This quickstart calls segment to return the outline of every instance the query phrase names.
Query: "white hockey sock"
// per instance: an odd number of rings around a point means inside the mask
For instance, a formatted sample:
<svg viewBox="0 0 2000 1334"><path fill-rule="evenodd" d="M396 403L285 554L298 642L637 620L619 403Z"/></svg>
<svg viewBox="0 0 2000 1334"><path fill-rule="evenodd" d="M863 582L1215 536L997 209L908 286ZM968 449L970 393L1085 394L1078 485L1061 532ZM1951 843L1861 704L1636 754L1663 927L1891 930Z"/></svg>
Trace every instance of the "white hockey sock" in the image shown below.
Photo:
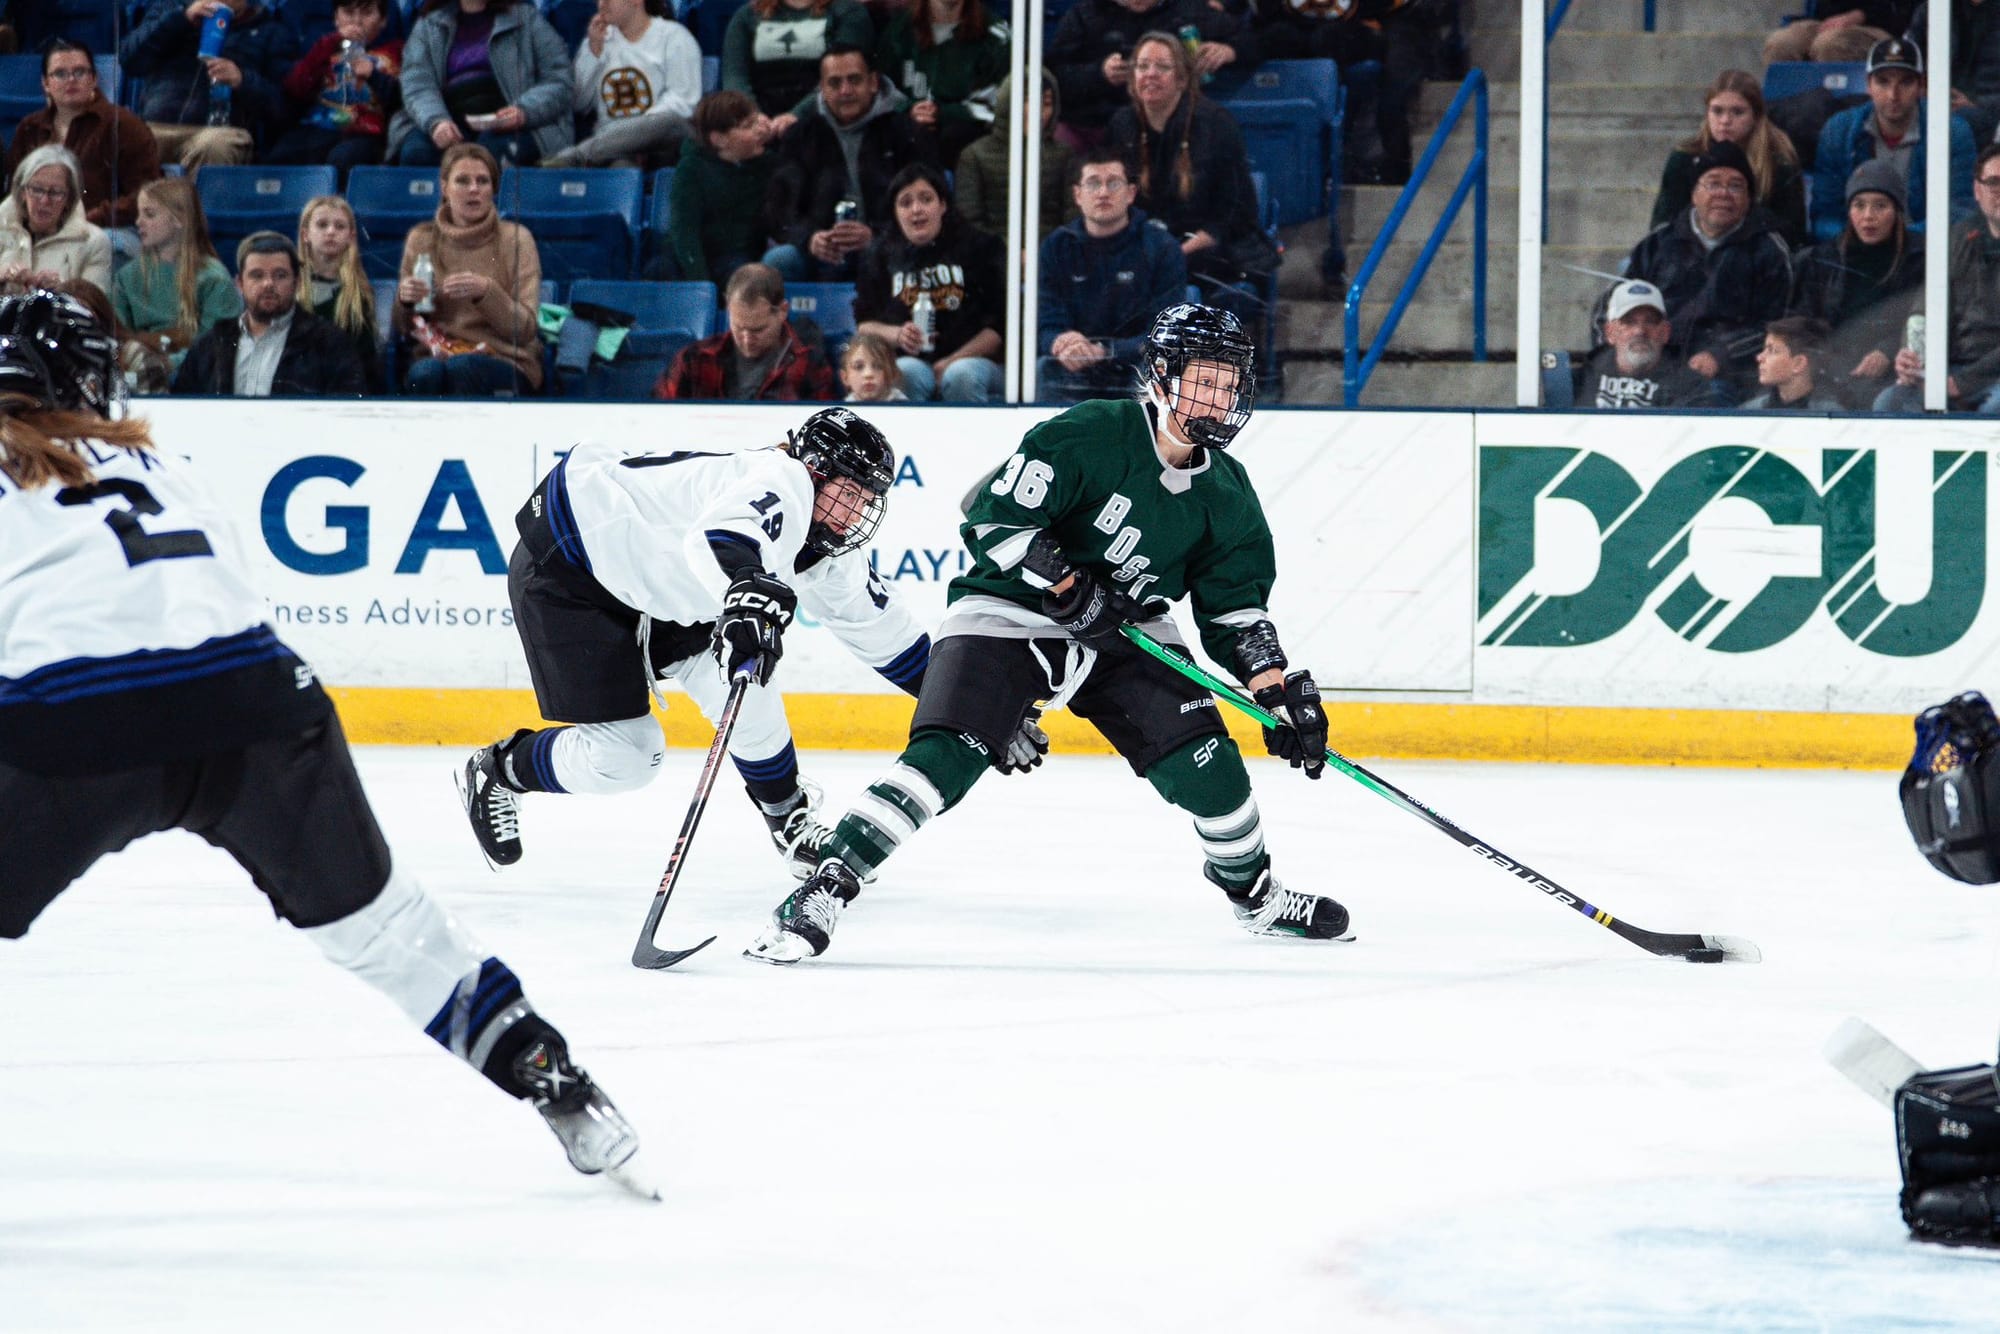
<svg viewBox="0 0 2000 1334"><path fill-rule="evenodd" d="M484 955L477 941L403 872L393 869L389 880L373 903L335 922L302 930L329 958L389 997L419 1026L429 1025L467 976L478 976Z"/></svg>
<svg viewBox="0 0 2000 1334"><path fill-rule="evenodd" d="M633 790L648 784L664 762L664 745L660 728L649 715L634 719L572 726L557 734L550 751L555 776L564 791L572 793L607 794Z"/></svg>

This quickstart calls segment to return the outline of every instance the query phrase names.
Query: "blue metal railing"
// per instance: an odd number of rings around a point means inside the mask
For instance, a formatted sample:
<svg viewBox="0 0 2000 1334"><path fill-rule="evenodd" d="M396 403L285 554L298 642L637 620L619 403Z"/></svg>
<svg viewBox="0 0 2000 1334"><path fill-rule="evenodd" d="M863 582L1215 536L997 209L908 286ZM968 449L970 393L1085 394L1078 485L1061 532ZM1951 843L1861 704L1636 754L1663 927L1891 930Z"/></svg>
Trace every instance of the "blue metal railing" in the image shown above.
<svg viewBox="0 0 2000 1334"><path fill-rule="evenodd" d="M1360 394L1469 193L1474 197L1473 278L1473 353L1475 361L1486 361L1486 290L1489 115L1488 83L1483 71L1475 68L1467 75L1410 176L1346 295L1344 322L1344 406L1358 407ZM1360 352L1360 311L1363 295L1469 100L1476 100L1475 151L1461 174L1450 199L1366 351Z"/></svg>
<svg viewBox="0 0 2000 1334"><path fill-rule="evenodd" d="M1548 16L1545 31L1545 42L1553 39L1560 27L1571 5L1572 0L1559 0ZM1643 31L1650 33L1656 31L1656 0L1644 0L1643 13Z"/></svg>

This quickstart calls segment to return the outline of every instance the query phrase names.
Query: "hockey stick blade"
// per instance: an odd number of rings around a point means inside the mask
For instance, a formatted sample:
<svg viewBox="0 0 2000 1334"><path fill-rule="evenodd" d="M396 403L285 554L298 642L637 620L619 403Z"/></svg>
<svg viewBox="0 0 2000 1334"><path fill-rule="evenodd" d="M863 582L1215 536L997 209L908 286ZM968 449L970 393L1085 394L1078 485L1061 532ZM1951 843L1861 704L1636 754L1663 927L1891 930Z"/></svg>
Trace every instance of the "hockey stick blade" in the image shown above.
<svg viewBox="0 0 2000 1334"><path fill-rule="evenodd" d="M680 950L665 950L659 949L642 940L636 944L631 961L635 967L654 970L670 968L713 943L717 937L711 936L694 946Z"/></svg>
<svg viewBox="0 0 2000 1334"><path fill-rule="evenodd" d="M1509 857L1373 773L1329 748L1325 753L1326 765L1439 831L1490 864L1598 923L1631 943L1656 955L1703 963L1732 962L1758 963L1762 952L1754 943L1736 936L1657 933L1635 926L1584 900L1533 867ZM1123 624L1122 633L1139 648L1268 728L1283 726L1283 722L1235 687L1157 641L1138 625Z"/></svg>
<svg viewBox="0 0 2000 1334"><path fill-rule="evenodd" d="M1821 1053L1831 1065L1859 1088L1885 1107L1892 1106L1895 1091L1911 1077L1923 1070L1922 1064L1875 1028L1855 1017L1848 1017L1824 1042Z"/></svg>

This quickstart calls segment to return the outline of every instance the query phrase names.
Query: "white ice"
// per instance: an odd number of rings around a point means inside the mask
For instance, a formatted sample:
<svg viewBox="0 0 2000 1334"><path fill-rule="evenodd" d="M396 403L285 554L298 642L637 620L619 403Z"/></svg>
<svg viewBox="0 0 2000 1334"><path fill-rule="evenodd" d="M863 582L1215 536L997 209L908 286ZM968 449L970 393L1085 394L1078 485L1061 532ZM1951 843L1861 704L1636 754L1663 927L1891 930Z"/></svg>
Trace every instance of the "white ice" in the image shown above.
<svg viewBox="0 0 2000 1334"><path fill-rule="evenodd" d="M445 750L376 750L360 761L393 846L424 883L508 961L640 1130L666 1202L649 1207L572 1173L538 1118L478 1079L272 917L235 865L186 834L161 835L103 863L0 955L7 1077L0 1132L0 1330L863 1331L1991 1330L2000 1256L1910 1244L1898 1218L1891 1118L1821 1062L1819 1044L1845 1015L1860 1014L1939 1067L1992 1057L2000 928L1991 895L1940 878L1910 848L1889 775L1382 763L1372 766L1490 842L1620 916L1654 930L1740 933L1764 947L1763 964L1702 966L1650 957L1340 777L1312 784L1261 759L1252 767L1281 875L1349 904L1360 939L1345 946L1251 939L1200 877L1192 831L1114 760L1060 756L1030 778L993 778L905 849L844 919L827 959L781 971L738 954L787 887L753 812L726 773L660 939L718 943L667 974L626 963L700 760L677 750L652 788L620 799L530 798L524 863L497 875L480 861L455 802ZM810 756L836 807L883 766L885 756Z"/></svg>

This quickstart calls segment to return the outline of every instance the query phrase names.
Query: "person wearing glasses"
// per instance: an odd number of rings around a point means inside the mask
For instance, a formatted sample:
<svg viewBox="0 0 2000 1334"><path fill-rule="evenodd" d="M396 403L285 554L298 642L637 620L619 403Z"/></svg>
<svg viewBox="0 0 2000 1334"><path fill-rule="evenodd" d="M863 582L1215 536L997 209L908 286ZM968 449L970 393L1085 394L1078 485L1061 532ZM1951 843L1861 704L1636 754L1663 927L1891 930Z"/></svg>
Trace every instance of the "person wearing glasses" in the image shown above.
<svg viewBox="0 0 2000 1334"><path fill-rule="evenodd" d="M161 177L159 150L151 130L140 117L113 104L100 87L92 50L82 42L58 38L43 49L42 86L48 104L24 118L17 128L4 161L5 176L11 181L28 155L49 144L67 148L78 166L84 220L109 232L114 248L129 256L137 255L137 195L142 186Z"/></svg>
<svg viewBox="0 0 2000 1334"><path fill-rule="evenodd" d="M1749 394L1766 325L1784 315L1791 290L1792 256L1771 214L1753 204L1753 171L1741 147L1720 141L1695 160L1692 207L1643 237L1626 261L1625 276L1652 284L1664 297L1666 314L1676 333L1679 352L1689 369L1720 387L1733 402Z"/></svg>
<svg viewBox="0 0 2000 1334"><path fill-rule="evenodd" d="M1953 410L2000 414L2000 144L1989 144L1980 150L1973 175L1977 217L1951 234L1947 285L1949 308L1947 403ZM1876 411L1915 412L1922 410L1924 366L1921 349L1899 348L1892 363L1896 382L1879 395L1874 405Z"/></svg>
<svg viewBox="0 0 2000 1334"><path fill-rule="evenodd" d="M81 203L80 175L76 159L66 148L50 145L34 150L15 168L8 197L0 203L0 284L14 294L33 288L53 288L73 279L81 279L107 289L111 283L112 247L104 231L86 220Z"/></svg>

